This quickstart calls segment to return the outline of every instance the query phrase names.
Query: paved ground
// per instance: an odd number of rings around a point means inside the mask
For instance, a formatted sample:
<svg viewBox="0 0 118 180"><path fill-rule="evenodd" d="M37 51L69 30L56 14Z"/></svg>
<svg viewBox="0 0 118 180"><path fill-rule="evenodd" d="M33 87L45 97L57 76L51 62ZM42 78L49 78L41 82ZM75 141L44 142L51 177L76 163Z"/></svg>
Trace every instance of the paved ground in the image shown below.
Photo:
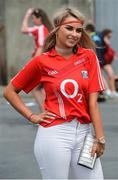
<svg viewBox="0 0 118 180"><path fill-rule="evenodd" d="M34 140L36 133L37 127L32 125L18 114L1 96L0 98L0 179L40 179L41 177L39 172L38 167L33 154L33 146ZM117 115L118 107L118 100L110 100L105 103L100 103L100 106L104 122L105 132L107 139L107 143L106 152L101 160L102 160L103 169L104 171L105 179L118 179L118 123L118 113ZM24 95L24 100L27 105L29 106L36 112L38 111L37 107L34 103L33 99L29 98L25 98L25 96Z"/></svg>

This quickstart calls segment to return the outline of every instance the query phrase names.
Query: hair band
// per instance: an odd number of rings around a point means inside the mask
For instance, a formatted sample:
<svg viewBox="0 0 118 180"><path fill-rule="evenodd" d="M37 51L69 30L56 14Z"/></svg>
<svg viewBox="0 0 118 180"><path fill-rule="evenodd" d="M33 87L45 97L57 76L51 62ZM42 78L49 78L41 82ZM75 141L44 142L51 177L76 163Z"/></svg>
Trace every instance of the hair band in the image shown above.
<svg viewBox="0 0 118 180"><path fill-rule="evenodd" d="M78 23L82 25L83 25L83 21L79 20L74 20L76 21L69 21L64 23L60 23L62 24L55 26L57 27L71 23Z"/></svg>

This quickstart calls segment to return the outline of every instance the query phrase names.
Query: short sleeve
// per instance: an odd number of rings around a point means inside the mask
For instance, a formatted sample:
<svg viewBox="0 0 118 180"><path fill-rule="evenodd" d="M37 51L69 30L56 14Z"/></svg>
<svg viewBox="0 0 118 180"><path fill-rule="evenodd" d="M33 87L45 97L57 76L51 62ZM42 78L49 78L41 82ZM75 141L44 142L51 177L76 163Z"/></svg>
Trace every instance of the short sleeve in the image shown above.
<svg viewBox="0 0 118 180"><path fill-rule="evenodd" d="M90 57L89 55L90 60L89 79L89 91L88 89L89 93L97 92L106 90L105 89L105 88L102 75L101 72L101 71L98 59L96 55L93 51L90 51Z"/></svg>
<svg viewBox="0 0 118 180"><path fill-rule="evenodd" d="M13 85L14 86L19 89L24 91L24 92L28 93L35 87L40 83L41 75L41 66L39 62L39 57L34 57L36 58L31 59L24 67L11 81L11 82Z"/></svg>
<svg viewBox="0 0 118 180"><path fill-rule="evenodd" d="M31 35L35 35L38 29L38 28L34 26L35 27L28 27L28 34Z"/></svg>

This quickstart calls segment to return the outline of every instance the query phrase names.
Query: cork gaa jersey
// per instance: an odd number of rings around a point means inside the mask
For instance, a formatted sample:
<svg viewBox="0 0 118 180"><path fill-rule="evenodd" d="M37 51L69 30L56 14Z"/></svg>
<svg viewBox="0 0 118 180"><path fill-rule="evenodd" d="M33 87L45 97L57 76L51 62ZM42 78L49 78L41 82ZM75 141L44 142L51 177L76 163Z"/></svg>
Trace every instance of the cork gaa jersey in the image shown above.
<svg viewBox="0 0 118 180"><path fill-rule="evenodd" d="M41 83L42 83L46 93L45 104L44 102L45 109L57 115L55 120L47 119L52 123L48 124L44 123L44 122L39 124L46 127L55 125L66 121L70 121L76 117L80 123L90 123L91 121L89 113L88 100L90 92L91 93L102 91L104 90L104 86L100 69L98 61L94 52L90 49L78 48L78 52L70 57L69 59L65 59L65 58L61 56L53 49L47 53L44 53L40 56L34 58L12 79L12 83L15 87L28 93L35 87Z"/></svg>

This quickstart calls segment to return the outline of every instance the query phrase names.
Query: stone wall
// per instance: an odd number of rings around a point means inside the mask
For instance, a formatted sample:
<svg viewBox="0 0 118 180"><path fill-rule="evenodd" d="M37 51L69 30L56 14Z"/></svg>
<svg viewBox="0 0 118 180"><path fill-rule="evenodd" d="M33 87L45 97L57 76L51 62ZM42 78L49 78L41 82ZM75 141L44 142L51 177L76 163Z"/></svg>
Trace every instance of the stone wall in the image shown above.
<svg viewBox="0 0 118 180"><path fill-rule="evenodd" d="M6 45L5 30L5 13L4 11L5 7L4 0L0 0L0 84L6 85L7 81L7 66L6 62L7 64L6 59Z"/></svg>

